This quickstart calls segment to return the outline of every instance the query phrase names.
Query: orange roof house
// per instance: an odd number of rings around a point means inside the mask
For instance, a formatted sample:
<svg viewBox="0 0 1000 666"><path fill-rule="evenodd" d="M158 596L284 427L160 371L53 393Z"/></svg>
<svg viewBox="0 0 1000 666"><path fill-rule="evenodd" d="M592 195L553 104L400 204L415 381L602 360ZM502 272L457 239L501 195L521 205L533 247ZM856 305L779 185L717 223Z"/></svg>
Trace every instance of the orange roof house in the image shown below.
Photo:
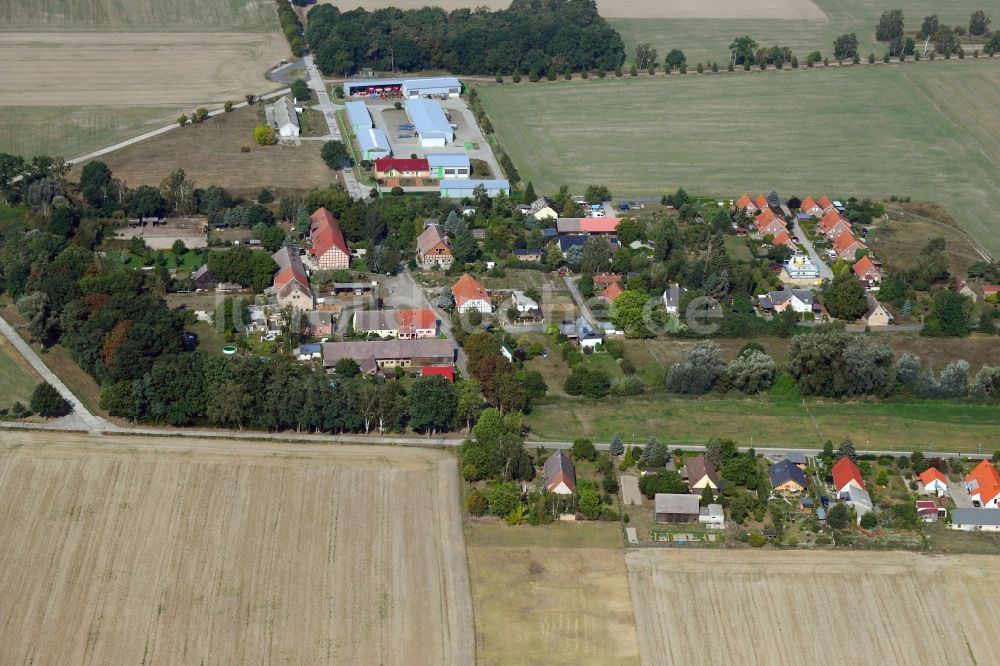
<svg viewBox="0 0 1000 666"><path fill-rule="evenodd" d="M787 226L784 220L775 214L771 209L767 208L755 217L754 224L759 234L765 235L770 234L775 236L782 231L786 230Z"/></svg>
<svg viewBox="0 0 1000 666"><path fill-rule="evenodd" d="M738 198L735 203L735 207L739 210L746 211L751 213L757 210L749 194L746 193Z"/></svg>
<svg viewBox="0 0 1000 666"><path fill-rule="evenodd" d="M808 214L814 217L820 217L824 211L811 196L807 196L800 204L800 210L804 213Z"/></svg>
<svg viewBox="0 0 1000 666"><path fill-rule="evenodd" d="M396 318L398 337L402 339L433 337L437 335L437 317L434 310L427 308L420 309L401 309L396 311Z"/></svg>
<svg viewBox="0 0 1000 666"><path fill-rule="evenodd" d="M852 484L864 490L865 486L860 470L850 457L844 456L832 466L832 474L834 481L834 486L839 494L844 491L847 487Z"/></svg>
<svg viewBox="0 0 1000 666"><path fill-rule="evenodd" d="M947 487L948 481L944 474L936 468L929 467L919 475L919 479L924 491L930 493L935 493L940 495L947 491Z"/></svg>
<svg viewBox="0 0 1000 666"><path fill-rule="evenodd" d="M582 218L579 222L581 232L593 234L611 234L615 233L617 227L621 220L618 218Z"/></svg>
<svg viewBox="0 0 1000 666"><path fill-rule="evenodd" d="M773 237L772 245L776 247L783 244L793 250L796 249L796 245L789 234L787 230L782 230Z"/></svg>
<svg viewBox="0 0 1000 666"><path fill-rule="evenodd" d="M859 279L869 287L873 286L881 280L881 272L871 259L866 255L856 262L853 266L853 270Z"/></svg>
<svg viewBox="0 0 1000 666"><path fill-rule="evenodd" d="M315 258L319 268L325 270L349 268L350 253L338 221L324 206L312 213L310 231L312 243L310 254Z"/></svg>
<svg viewBox="0 0 1000 666"><path fill-rule="evenodd" d="M487 290L467 272L452 286L452 292L459 312L466 312L475 310L485 313L493 313L493 307Z"/></svg>
<svg viewBox="0 0 1000 666"><path fill-rule="evenodd" d="M836 210L825 213L819 222L818 226L823 235L829 238L835 238L843 233L852 231L850 223L841 216Z"/></svg>
<svg viewBox="0 0 1000 666"><path fill-rule="evenodd" d="M983 459L965 478L965 484L975 504L980 507L997 508L1000 504L1000 474L990 461Z"/></svg>
<svg viewBox="0 0 1000 666"><path fill-rule="evenodd" d="M754 203L758 210L763 211L766 209L769 209L769 205L767 199L763 194L759 194L754 200Z"/></svg>
<svg viewBox="0 0 1000 666"><path fill-rule="evenodd" d="M825 211L829 211L834 210L834 206L831 200L826 194L820 197L818 203L819 207Z"/></svg>
<svg viewBox="0 0 1000 666"><path fill-rule="evenodd" d="M843 233L836 237L833 242L833 249L837 252L838 256L846 261L854 261L857 251L866 249L866 246L851 233Z"/></svg>
<svg viewBox="0 0 1000 666"><path fill-rule="evenodd" d="M618 282L613 282L602 292L601 297L609 302L613 302L617 297L621 295L624 291Z"/></svg>

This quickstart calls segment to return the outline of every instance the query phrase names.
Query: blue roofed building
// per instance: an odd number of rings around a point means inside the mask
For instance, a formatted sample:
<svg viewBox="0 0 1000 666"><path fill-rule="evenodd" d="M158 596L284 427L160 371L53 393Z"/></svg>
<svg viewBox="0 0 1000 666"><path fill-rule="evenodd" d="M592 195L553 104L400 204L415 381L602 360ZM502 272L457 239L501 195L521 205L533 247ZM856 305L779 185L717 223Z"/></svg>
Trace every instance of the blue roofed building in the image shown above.
<svg viewBox="0 0 1000 666"><path fill-rule="evenodd" d="M377 128L367 128L357 133L357 137L360 149L362 154L360 159L375 160L391 155L391 148L388 140L383 131Z"/></svg>
<svg viewBox="0 0 1000 666"><path fill-rule="evenodd" d="M774 464L769 467L768 472L771 485L774 492L784 494L797 494L805 490L808 484L808 481L804 473L800 468L790 461L786 459Z"/></svg>
<svg viewBox="0 0 1000 666"><path fill-rule="evenodd" d="M443 153L439 154L426 154L431 177L439 179L466 179L471 177L471 163L469 158L466 154L458 153Z"/></svg>
<svg viewBox="0 0 1000 666"><path fill-rule="evenodd" d="M406 103L406 111L416 130L422 147L443 147L454 140L454 131L444 111L439 102L418 97L409 99Z"/></svg>
<svg viewBox="0 0 1000 666"><path fill-rule="evenodd" d="M564 257L566 256L569 250L573 247L583 247L589 237L582 235L577 236L563 236L559 238L559 248Z"/></svg>
<svg viewBox="0 0 1000 666"><path fill-rule="evenodd" d="M374 127L372 119L366 104L362 101L346 101L345 108L347 117L353 131L357 134L366 129Z"/></svg>

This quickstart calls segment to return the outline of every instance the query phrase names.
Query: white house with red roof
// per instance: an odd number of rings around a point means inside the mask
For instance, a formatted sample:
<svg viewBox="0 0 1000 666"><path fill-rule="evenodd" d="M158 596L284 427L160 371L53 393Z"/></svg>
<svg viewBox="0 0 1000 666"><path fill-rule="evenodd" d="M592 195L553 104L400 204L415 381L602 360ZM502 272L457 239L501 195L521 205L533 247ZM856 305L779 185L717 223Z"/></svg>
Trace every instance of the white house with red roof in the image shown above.
<svg viewBox="0 0 1000 666"><path fill-rule="evenodd" d="M855 237L852 233L843 233L834 239L833 244L833 250L837 253L838 257L852 263L855 259L858 251L867 249L866 245Z"/></svg>
<svg viewBox="0 0 1000 666"><path fill-rule="evenodd" d="M864 490L865 486L860 469L858 467L851 458L844 456L837 461L833 466L831 472L834 483L834 487L838 494L845 492L852 485Z"/></svg>
<svg viewBox="0 0 1000 666"><path fill-rule="evenodd" d="M452 286L452 291L455 301L457 310L461 313L476 311L486 314L494 312L492 302L486 289L467 272Z"/></svg>
<svg viewBox="0 0 1000 666"><path fill-rule="evenodd" d="M923 493L932 494L941 497L947 492L948 486L947 478L941 471L933 467L929 467L918 476Z"/></svg>
<svg viewBox="0 0 1000 666"><path fill-rule="evenodd" d="M375 161L375 175L377 179L394 178L429 178L429 164L427 159L421 158L416 159L391 157L383 157Z"/></svg>
<svg viewBox="0 0 1000 666"><path fill-rule="evenodd" d="M827 195L822 195L818 201L819 207L825 212L832 211L836 209L832 201Z"/></svg>
<svg viewBox="0 0 1000 666"><path fill-rule="evenodd" d="M853 272L869 291L877 291L882 277L882 273L869 256L866 255L857 261L852 268Z"/></svg>
<svg viewBox="0 0 1000 666"><path fill-rule="evenodd" d="M787 225L785 221L768 208L763 211L755 217L754 224L755 228L759 234L776 236L781 232L787 230Z"/></svg>
<svg viewBox="0 0 1000 666"><path fill-rule="evenodd" d="M349 267L350 259L350 251L339 225L338 221L325 207L321 207L312 214L310 232L312 246L310 253L320 270L328 270L345 269Z"/></svg>
<svg viewBox="0 0 1000 666"><path fill-rule="evenodd" d="M990 461L983 459L965 478L965 484L975 506L989 508L1000 508L1000 474Z"/></svg>
<svg viewBox="0 0 1000 666"><path fill-rule="evenodd" d="M850 223L840 215L837 211L833 210L824 214L817 225L818 230L827 238L833 240L845 233L851 233L852 229Z"/></svg>
<svg viewBox="0 0 1000 666"><path fill-rule="evenodd" d="M314 310L314 297L308 276L298 255L290 252L285 246L271 256L279 268L273 279L273 289L278 305L282 307L291 307L304 312Z"/></svg>
<svg viewBox="0 0 1000 666"><path fill-rule="evenodd" d="M753 199L749 195L747 192L736 200L735 204L735 208L740 211L744 212L749 215L754 215L760 211L754 203Z"/></svg>
<svg viewBox="0 0 1000 666"><path fill-rule="evenodd" d="M777 247L782 245L788 248L794 252L798 248L786 229L783 229L775 235L772 241L772 246Z"/></svg>

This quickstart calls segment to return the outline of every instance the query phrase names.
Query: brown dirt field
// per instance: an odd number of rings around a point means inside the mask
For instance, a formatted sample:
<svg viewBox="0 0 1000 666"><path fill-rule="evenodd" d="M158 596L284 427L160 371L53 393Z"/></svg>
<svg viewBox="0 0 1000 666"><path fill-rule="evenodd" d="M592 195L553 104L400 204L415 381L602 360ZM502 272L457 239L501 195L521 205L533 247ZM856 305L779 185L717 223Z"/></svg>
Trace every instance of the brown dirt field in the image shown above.
<svg viewBox="0 0 1000 666"><path fill-rule="evenodd" d="M181 168L200 186L219 185L237 194L256 194L263 187L291 190L330 186L337 178L319 157L323 141L302 141L299 146L286 145L260 146L253 141L253 128L262 121L263 106L256 105L212 118L200 125L193 125L163 134L98 158L107 164L118 178L124 178L131 188L143 184L156 186L176 168ZM240 152L243 146L249 146L250 152ZM78 176L75 170L71 178Z"/></svg>
<svg viewBox="0 0 1000 666"><path fill-rule="evenodd" d="M341 446L308 446L216 440L167 439L0 432L0 585L0 637L5 663L185 664L288 663L470 664L474 658L471 600L458 502L457 473L453 456L430 450Z"/></svg>
<svg viewBox="0 0 1000 666"><path fill-rule="evenodd" d="M219 104L228 99L239 100L247 93L257 94L280 87L265 80L263 74L289 55L287 40L279 33L123 33L110 36L106 33L22 33L0 32L0 61L11 63L31 63L31 66L7 67L4 72L4 106L61 106L65 105L140 106Z"/></svg>
<svg viewBox="0 0 1000 666"><path fill-rule="evenodd" d="M477 521L467 529L468 548L475 612L478 664L490 666L496 664L638 664L638 651L633 612L629 601L619 524L556 524L545 527L512 528L502 524Z"/></svg>
<svg viewBox="0 0 1000 666"><path fill-rule="evenodd" d="M715 0L709 4L701 0L614 0L597 0L598 12L606 18L641 19L655 18L760 19L827 19L826 13L810 0L751 0L745 3L738 0ZM404 10L420 8L428 5L441 7L448 11L456 9L486 6L495 10L509 7L509 0L337 0L319 0L323 2L335 4L344 11L361 7L371 10L389 7L397 7Z"/></svg>
<svg viewBox="0 0 1000 666"><path fill-rule="evenodd" d="M626 558L643 659L647 664L812 664L993 663L1000 644L994 625L1000 604L996 591L1000 580L993 558L974 556L927 557L908 553L671 551L652 549L627 552Z"/></svg>
<svg viewBox="0 0 1000 666"><path fill-rule="evenodd" d="M874 249L889 271L903 271L911 269L915 265L920 253L930 240L940 237L945 239L947 252L950 259L950 273L965 279L970 265L984 259L983 252L959 227L953 218L939 206L926 203L898 204L893 203L889 221L876 224L870 231L869 238ZM922 217L906 214L903 209Z"/></svg>

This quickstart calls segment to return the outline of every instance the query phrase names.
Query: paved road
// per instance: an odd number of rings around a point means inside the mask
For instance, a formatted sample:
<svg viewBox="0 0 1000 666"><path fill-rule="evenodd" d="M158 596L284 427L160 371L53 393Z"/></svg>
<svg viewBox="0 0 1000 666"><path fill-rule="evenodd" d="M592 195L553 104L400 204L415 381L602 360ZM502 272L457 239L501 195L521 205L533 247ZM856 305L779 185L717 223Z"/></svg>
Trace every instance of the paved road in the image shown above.
<svg viewBox="0 0 1000 666"><path fill-rule="evenodd" d="M328 125L331 137L335 140L348 141L342 135L335 116L336 108L329 96L326 86L312 56L308 55L302 59L309 75L309 86L315 93L321 109ZM341 169L347 191L353 199L365 199L368 193L357 180L353 169Z"/></svg>
<svg viewBox="0 0 1000 666"><path fill-rule="evenodd" d="M818 267L821 278L828 280L833 280L833 273L831 267L820 258L812 243L803 231L797 219L793 219L793 232L799 239L800 244L804 247L812 262Z"/></svg>
<svg viewBox="0 0 1000 666"><path fill-rule="evenodd" d="M576 281L571 277L567 275L564 280L574 299L578 307L585 317L595 329L599 330L598 321L582 296L577 287Z"/></svg>
<svg viewBox="0 0 1000 666"><path fill-rule="evenodd" d="M118 428L102 418L90 413L68 388L44 363L38 355L17 333L7 321L0 317L0 330L43 379L57 389L62 397L72 405L72 413L68 420L63 421L62 425L72 430L86 429L92 431L101 431ZM52 427L51 423L46 425Z"/></svg>
<svg viewBox="0 0 1000 666"><path fill-rule="evenodd" d="M287 72L297 69L301 69L305 68L304 60L298 59L276 68L268 73L268 77L278 82L283 83L290 84L295 80L287 76Z"/></svg>

